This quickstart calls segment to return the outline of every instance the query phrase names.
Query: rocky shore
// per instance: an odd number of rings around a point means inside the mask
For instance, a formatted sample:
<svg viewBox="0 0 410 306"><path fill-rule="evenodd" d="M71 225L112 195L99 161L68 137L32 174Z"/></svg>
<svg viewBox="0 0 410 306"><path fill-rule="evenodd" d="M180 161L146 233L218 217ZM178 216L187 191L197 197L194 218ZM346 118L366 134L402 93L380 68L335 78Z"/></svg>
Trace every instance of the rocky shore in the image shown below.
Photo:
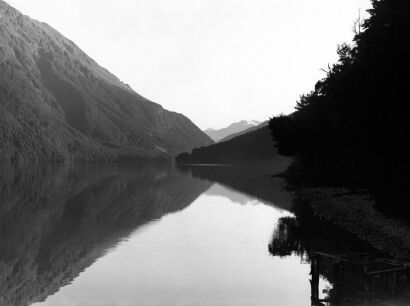
<svg viewBox="0 0 410 306"><path fill-rule="evenodd" d="M382 250L389 251L393 257L410 260L410 223L400 219L384 215L374 208L374 202L366 192L354 193L344 188L322 188L303 188L297 191L298 196L306 203L311 206L312 211L318 218L329 222L355 235L362 240L369 243L377 249Z"/></svg>

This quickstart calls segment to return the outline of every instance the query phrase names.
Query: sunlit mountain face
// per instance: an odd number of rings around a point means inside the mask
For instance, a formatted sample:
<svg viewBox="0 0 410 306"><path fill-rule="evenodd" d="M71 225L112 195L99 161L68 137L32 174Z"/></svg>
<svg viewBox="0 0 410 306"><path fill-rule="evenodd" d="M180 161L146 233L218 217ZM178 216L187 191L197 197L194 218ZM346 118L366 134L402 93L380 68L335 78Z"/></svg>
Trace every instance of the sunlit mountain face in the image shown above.
<svg viewBox="0 0 410 306"><path fill-rule="evenodd" d="M165 110L160 105L145 99L111 73L99 65L72 42L48 25L34 20L22 14L3 1L0 1L0 73L0 162L57 161L77 160L88 161L125 161L147 159L171 159L175 154L191 150L196 147L213 143L211 139L183 115Z"/></svg>

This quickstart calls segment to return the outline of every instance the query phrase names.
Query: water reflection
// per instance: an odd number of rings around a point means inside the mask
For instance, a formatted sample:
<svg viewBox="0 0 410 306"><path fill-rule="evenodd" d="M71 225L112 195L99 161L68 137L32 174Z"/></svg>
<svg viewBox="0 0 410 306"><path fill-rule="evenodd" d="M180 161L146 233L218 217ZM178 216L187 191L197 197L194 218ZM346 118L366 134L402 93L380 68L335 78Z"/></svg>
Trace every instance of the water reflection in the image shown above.
<svg viewBox="0 0 410 306"><path fill-rule="evenodd" d="M297 215L280 218L269 245L269 251L274 256L285 257L295 255L299 256L304 262L310 263L311 301L312 305L358 305L410 305L410 278L406 269L400 269L401 263L392 260L388 253L378 251L352 235L322 220L317 219L303 203L295 200L293 210ZM329 282L331 286L320 292L320 284L324 281Z"/></svg>
<svg viewBox="0 0 410 306"><path fill-rule="evenodd" d="M202 193L209 188L211 184L180 173L169 167L149 166L128 167L106 166L102 167L80 166L72 167L51 166L29 169L2 169L0 184L0 246L0 305L29 305L34 302L41 301L69 283L94 262L120 241L126 238L136 229L167 214L184 209Z"/></svg>
<svg viewBox="0 0 410 306"><path fill-rule="evenodd" d="M231 188L226 188L219 184L215 184L198 198L189 197L190 206L174 214L170 214L128 236L127 241L120 243L106 255L100 258L79 275L67 286L62 286L58 293L50 296L43 302L35 305L47 306L64 305L144 305L265 305L276 301L278 305L297 305L308 299L309 289L307 280L298 276L308 274L309 267L294 260L287 262L293 267L292 272L283 277L286 266L281 259L273 259L266 250L275 221L289 213L283 209L277 208L273 202L268 205L243 191L239 193ZM168 212L184 193L192 194L197 183L203 191L211 185L210 180L192 177L189 171L174 173L168 183L177 185L179 188L169 188L168 193L175 195L168 205ZM152 205L162 198L163 190L150 181L140 188L152 189ZM282 194L282 187L278 183L270 193ZM152 176L157 177L165 177L154 170ZM294 294L288 294L294 286L298 287ZM293 286L287 287L292 281Z"/></svg>
<svg viewBox="0 0 410 306"><path fill-rule="evenodd" d="M291 193L284 192L286 184L283 179L276 177L272 177L272 173L278 173L284 170L289 163L287 158L270 163L255 164L248 166L238 166L234 167L226 166L194 166L190 167L184 166L180 166L181 171L192 174L195 177L219 183L224 186L240 192L243 196L255 198L267 205L272 205L277 208L291 210L293 205ZM228 192L226 194L233 194Z"/></svg>
<svg viewBox="0 0 410 306"><path fill-rule="evenodd" d="M54 166L25 169L3 169L0 174L0 305L14 306L36 305L40 306L153 305L308 305L314 296L313 305L331 299L330 305L372 305L375 291L379 300L394 305L405 305L409 302L407 278L399 275L384 282L384 276L369 283L358 267L345 267L342 274L340 267L331 260L315 257L315 252L334 254L373 251L369 246L332 226L314 218L302 203L293 200L291 194L284 191L285 183L281 179L268 176L276 170L278 165L246 167L197 167L177 169L170 166L139 165L130 167L108 165L102 166ZM370 299L363 299L365 292L373 292Z"/></svg>

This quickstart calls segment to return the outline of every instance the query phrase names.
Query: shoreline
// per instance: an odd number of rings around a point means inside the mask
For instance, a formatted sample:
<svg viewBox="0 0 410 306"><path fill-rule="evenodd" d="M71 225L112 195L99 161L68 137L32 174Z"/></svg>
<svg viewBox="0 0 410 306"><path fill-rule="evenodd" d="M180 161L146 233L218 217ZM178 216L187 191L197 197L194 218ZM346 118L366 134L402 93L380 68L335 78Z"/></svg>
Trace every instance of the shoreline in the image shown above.
<svg viewBox="0 0 410 306"><path fill-rule="evenodd" d="M318 187L316 188L302 188L295 191L295 195L301 199L305 203L310 206L314 215L320 219L331 223L356 236L360 239L368 243L378 250L390 252L392 256L401 259L410 259L410 227L409 223L399 219L385 215L373 208L375 203L368 194L362 193L353 193L344 188Z"/></svg>

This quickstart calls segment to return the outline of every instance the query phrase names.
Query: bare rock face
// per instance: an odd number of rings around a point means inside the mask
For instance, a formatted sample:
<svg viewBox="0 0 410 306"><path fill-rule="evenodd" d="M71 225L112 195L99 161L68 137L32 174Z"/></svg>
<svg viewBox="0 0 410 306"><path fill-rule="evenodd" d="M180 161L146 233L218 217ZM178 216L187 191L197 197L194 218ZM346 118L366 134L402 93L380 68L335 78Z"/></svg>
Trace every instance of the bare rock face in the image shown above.
<svg viewBox="0 0 410 306"><path fill-rule="evenodd" d="M30 19L0 0L0 162L58 161L71 160L98 161L123 161L143 159L168 159L181 152L212 143L212 140L188 119L182 115L164 110L161 106L142 97L89 57L72 42L46 24Z"/></svg>

